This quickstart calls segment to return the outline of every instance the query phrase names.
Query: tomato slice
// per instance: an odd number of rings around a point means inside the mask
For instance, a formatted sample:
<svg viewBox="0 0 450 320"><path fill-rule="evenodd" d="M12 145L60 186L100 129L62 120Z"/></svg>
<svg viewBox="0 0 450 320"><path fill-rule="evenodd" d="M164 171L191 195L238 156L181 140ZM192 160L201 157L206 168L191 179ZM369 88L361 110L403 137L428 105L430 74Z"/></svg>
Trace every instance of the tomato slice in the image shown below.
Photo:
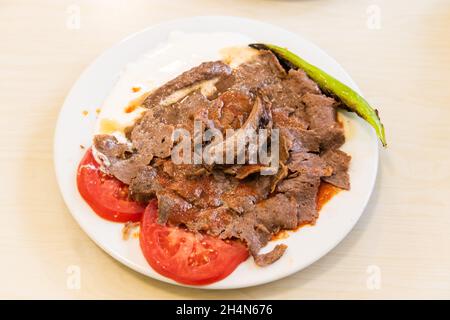
<svg viewBox="0 0 450 320"><path fill-rule="evenodd" d="M115 222L141 221L143 211L145 210L145 205L136 202L129 199L128 192L128 186L115 178L102 172L99 165L93 156L91 147L89 148L80 163L77 172L77 184L80 194L93 210L102 218Z"/></svg>
<svg viewBox="0 0 450 320"><path fill-rule="evenodd" d="M157 223L157 202L154 200L149 203L144 213L141 225L140 238L140 246L147 261L154 270L159 273L180 283L192 285L203 285L212 283L220 280L226 277L235 270L237 266L248 258L248 251L245 245L237 241L222 240L211 236L192 233L178 227L165 226Z"/></svg>

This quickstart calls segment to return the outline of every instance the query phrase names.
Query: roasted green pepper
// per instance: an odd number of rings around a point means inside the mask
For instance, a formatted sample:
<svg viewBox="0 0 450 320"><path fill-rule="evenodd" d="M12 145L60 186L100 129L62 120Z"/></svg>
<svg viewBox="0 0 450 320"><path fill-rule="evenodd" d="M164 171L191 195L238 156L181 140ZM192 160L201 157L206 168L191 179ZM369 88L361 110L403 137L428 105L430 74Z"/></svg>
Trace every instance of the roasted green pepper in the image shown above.
<svg viewBox="0 0 450 320"><path fill-rule="evenodd" d="M281 63L290 68L301 69L313 80L314 80L325 93L335 96L345 105L346 109L354 112L370 124L375 130L384 147L387 145L385 136L384 127L380 120L377 110L372 108L366 100L360 95L349 87L325 72L304 60L295 54L284 48L270 44L250 44L249 46L259 50L263 49L272 51L277 57Z"/></svg>

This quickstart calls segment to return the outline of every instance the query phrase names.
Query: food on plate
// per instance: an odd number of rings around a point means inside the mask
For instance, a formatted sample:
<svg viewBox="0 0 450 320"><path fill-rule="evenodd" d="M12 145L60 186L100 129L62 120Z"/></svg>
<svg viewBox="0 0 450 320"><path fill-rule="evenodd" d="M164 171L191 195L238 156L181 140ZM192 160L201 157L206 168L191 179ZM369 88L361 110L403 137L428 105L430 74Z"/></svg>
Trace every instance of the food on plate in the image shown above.
<svg viewBox="0 0 450 320"><path fill-rule="evenodd" d="M161 274L181 283L196 285L206 284L221 280L230 274L239 264L247 259L249 254L246 247L243 243L236 241L224 241L218 238L199 233L193 233L178 227L161 225L158 221L158 209L156 200L152 200L149 204L143 218L140 235L140 245L145 258L154 270Z"/></svg>
<svg viewBox="0 0 450 320"><path fill-rule="evenodd" d="M270 50L283 62L288 64L290 67L302 69L311 79L315 81L324 92L335 96L343 102L345 108L356 113L370 124L375 130L384 147L387 145L384 127L379 117L378 111L372 108L366 100L356 92L349 87L317 67L310 64L297 55L284 48L274 45L257 43L259 44L250 44L249 46L257 49Z"/></svg>
<svg viewBox="0 0 450 320"><path fill-rule="evenodd" d="M338 90L348 90L334 83L321 88L323 81L311 74L308 64L298 65L296 60L292 60L296 68L284 65L271 50L244 48L228 50L226 58L201 63L151 90L128 90L139 95L132 103L131 115L126 126L103 118L93 139L93 148L88 150L79 167L77 184L81 195L97 214L106 219L118 222L141 221L140 246L147 261L155 271L180 283L195 285L203 285L223 279L250 255L258 266L267 266L281 258L287 249L286 245L278 244L269 252L260 252L276 234L284 230L293 230L302 225L315 223L318 217L318 209L324 204L318 202L319 189L325 184L332 186L320 199L328 199L334 194L330 190L350 190L349 168L351 157L339 148L345 143L344 129L337 117L337 109L355 98L344 99ZM257 149L247 139L240 145L242 134L257 131ZM357 112L361 104L346 106ZM252 151L257 152L257 158L252 158ZM267 158L261 157L264 148ZM207 133L215 133L208 138Z"/></svg>
<svg viewBox="0 0 450 320"><path fill-rule="evenodd" d="M112 176L102 171L99 164L93 157L91 148L89 148L79 165L77 173L77 184L79 192L83 198L99 216L111 221L118 222L140 221L145 208L145 206L129 199L128 192L128 186Z"/></svg>

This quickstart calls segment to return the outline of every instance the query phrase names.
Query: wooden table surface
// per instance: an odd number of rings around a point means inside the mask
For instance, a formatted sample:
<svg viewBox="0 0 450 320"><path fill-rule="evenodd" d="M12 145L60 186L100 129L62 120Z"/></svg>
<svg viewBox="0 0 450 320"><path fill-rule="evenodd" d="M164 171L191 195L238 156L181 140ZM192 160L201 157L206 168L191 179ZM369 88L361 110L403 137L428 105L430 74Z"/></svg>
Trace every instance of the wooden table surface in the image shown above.
<svg viewBox="0 0 450 320"><path fill-rule="evenodd" d="M0 0L0 125L4 132L0 147L0 176L2 180L0 195L0 298L185 298L202 299L243 298L247 299L354 298L450 298L450 98L450 1L327 0L305 1L284 0L122 1ZM159 22L180 17L211 14L237 15L261 20L287 28L312 40L340 62L362 89L368 99L379 108L386 127L389 147L380 153L380 168L376 187L368 207L352 232L330 253L308 268L292 276L263 286L230 291L209 291L177 287L146 278L117 262L93 243L72 218L61 197L53 171L52 146L56 119L65 97L82 70L99 54L127 35Z"/></svg>

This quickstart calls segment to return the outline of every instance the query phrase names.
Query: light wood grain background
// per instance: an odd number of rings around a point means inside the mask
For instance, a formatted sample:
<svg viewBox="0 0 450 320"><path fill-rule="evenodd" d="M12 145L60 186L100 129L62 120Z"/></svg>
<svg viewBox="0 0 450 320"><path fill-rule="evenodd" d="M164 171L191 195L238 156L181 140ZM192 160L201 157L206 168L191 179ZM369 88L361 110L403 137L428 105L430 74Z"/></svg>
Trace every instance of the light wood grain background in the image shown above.
<svg viewBox="0 0 450 320"><path fill-rule="evenodd" d="M0 148L0 298L274 298L450 298L450 1L327 0L291 1L246 0L174 1L34 1L0 0L0 127L2 131ZM345 240L329 254L308 268L288 278L258 287L226 291L207 291L177 287L149 279L121 265L95 245L74 221L61 198L53 171L52 154L53 133L58 112L68 91L84 68L100 53L129 34L161 21L185 16L210 14L235 15L258 19L284 27L311 39L340 62L362 89L368 99L379 108L387 130L389 148L381 151L379 176L374 194L361 220ZM81 288L74 290L67 286L68 268L73 265L81 269ZM80 7L80 30L67 28L71 4ZM380 10L380 29L369 28L371 15ZM379 271L379 287L370 284Z"/></svg>

